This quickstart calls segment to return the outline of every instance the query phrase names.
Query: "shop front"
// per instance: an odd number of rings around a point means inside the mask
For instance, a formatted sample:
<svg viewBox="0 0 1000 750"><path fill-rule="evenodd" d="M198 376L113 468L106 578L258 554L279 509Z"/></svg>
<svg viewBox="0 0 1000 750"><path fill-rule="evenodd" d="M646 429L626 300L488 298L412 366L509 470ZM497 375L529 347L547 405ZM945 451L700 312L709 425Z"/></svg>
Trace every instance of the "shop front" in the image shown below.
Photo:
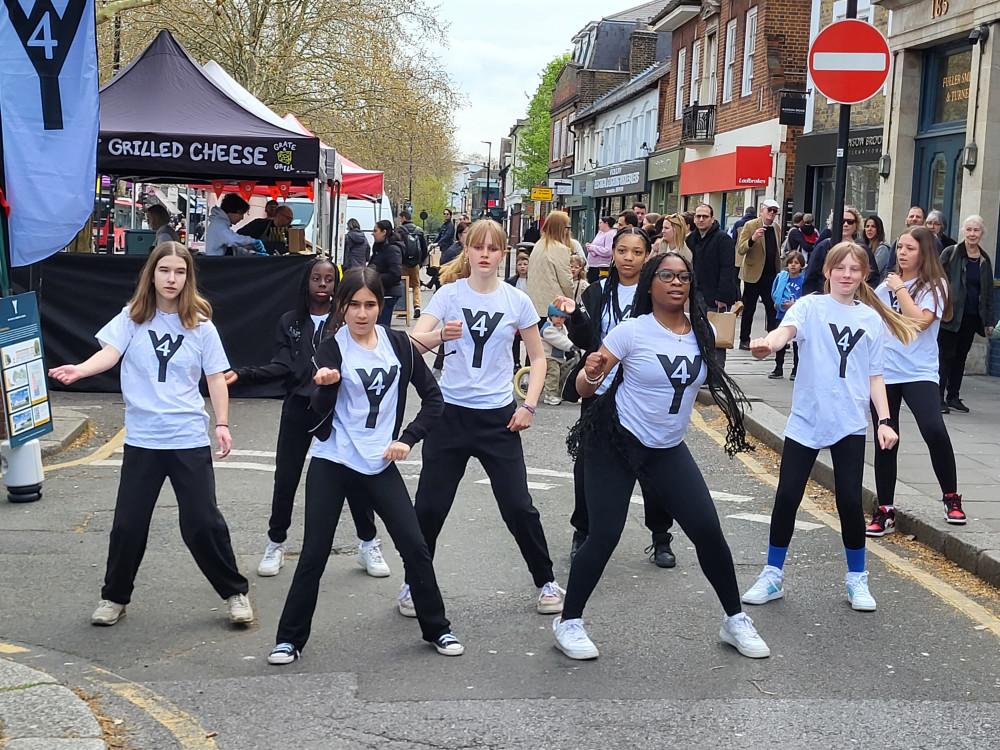
<svg viewBox="0 0 1000 750"><path fill-rule="evenodd" d="M684 161L680 166L680 195L684 200L686 210L692 210L699 203L707 203L712 206L715 214L724 230L741 217L746 206L757 206L764 199L773 172L773 161L771 145L759 146L738 146L731 152L700 159Z"/></svg>
<svg viewBox="0 0 1000 750"><path fill-rule="evenodd" d="M593 195L595 206L595 212L598 217L607 215L614 217L637 202L647 203L647 158L628 162L624 162L597 169L593 173Z"/></svg>
<svg viewBox="0 0 1000 750"><path fill-rule="evenodd" d="M583 174L572 177L573 193L565 197L565 210L570 213L572 235L583 245L592 238L596 230L597 221L594 215L593 184L593 177L589 174Z"/></svg>
<svg viewBox="0 0 1000 750"><path fill-rule="evenodd" d="M652 212L663 214L670 214L675 213L679 210L680 202L680 166L684 158L685 148L676 148L671 150L650 155L648 162L647 176L649 183L649 199L648 209Z"/></svg>
<svg viewBox="0 0 1000 750"><path fill-rule="evenodd" d="M817 225L825 227L828 215L833 209L838 135L835 131L799 136L796 141L796 164L793 199L793 210L814 214ZM881 125L874 127L852 129L849 134L847 158L848 165L845 204L856 207L864 216L878 213L880 180L878 172L878 163L883 147L883 129Z"/></svg>

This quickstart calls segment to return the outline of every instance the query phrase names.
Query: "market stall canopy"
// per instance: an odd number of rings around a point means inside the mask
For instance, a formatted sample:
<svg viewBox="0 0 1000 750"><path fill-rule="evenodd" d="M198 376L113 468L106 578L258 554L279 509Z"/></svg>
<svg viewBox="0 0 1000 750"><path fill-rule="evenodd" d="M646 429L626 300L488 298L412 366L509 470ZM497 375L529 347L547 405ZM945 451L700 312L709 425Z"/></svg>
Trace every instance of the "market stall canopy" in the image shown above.
<svg viewBox="0 0 1000 750"><path fill-rule="evenodd" d="M136 58L100 90L100 135L98 145L98 169L99 173L138 178L151 182L192 182L219 179L250 180L264 182L313 180L318 176L320 139L272 123L249 111L212 81L170 33L165 30Z"/></svg>
<svg viewBox="0 0 1000 750"><path fill-rule="evenodd" d="M384 188L384 173L380 171L364 169L346 157L342 154L338 154L343 170L341 191L350 198L359 198L376 202L380 201ZM304 133L310 133L294 114L289 113L283 118L286 122L297 127Z"/></svg>

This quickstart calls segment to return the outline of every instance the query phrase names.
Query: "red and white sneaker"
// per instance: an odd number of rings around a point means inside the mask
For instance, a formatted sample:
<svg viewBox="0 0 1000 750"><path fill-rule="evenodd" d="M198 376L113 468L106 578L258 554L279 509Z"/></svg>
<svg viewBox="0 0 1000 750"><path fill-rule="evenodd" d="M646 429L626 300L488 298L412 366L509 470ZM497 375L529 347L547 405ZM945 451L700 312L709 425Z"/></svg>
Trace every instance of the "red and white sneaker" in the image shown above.
<svg viewBox="0 0 1000 750"><path fill-rule="evenodd" d="M944 494L943 500L945 507L945 517L947 522L951 524L960 525L966 524L967 520L966 514L962 511L962 496L955 493Z"/></svg>
<svg viewBox="0 0 1000 750"><path fill-rule="evenodd" d="M873 515L871 523L866 528L866 535L870 537L880 537L895 532L896 528L895 523L895 511L893 506L878 506Z"/></svg>

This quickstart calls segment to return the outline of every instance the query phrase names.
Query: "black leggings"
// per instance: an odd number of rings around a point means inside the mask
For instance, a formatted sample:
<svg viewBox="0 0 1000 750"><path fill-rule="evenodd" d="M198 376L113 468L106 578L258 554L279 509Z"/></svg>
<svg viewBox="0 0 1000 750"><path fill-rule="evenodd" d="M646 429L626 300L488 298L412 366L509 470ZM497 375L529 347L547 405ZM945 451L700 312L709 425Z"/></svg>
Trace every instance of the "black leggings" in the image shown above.
<svg viewBox="0 0 1000 750"><path fill-rule="evenodd" d="M865 518L862 505L862 484L866 435L849 435L829 447L834 467L836 504L840 519L842 539L846 549L856 550L865 547ZM807 447L786 436L781 456L779 478L770 525L770 545L787 549L793 534L795 518L819 450Z"/></svg>
<svg viewBox="0 0 1000 750"><path fill-rule="evenodd" d="M276 643L291 643L301 651L309 638L321 580L325 569L346 495L351 494L377 511L403 561L423 639L431 642L451 630L437 583L430 554L422 536L403 479L394 463L377 475L365 475L327 459L313 458L308 469L306 484L305 535L301 553L279 622Z"/></svg>
<svg viewBox="0 0 1000 750"><path fill-rule="evenodd" d="M639 480L645 497L670 512L695 546L701 569L713 587L727 615L731 616L741 612L740 597L731 553L722 530L707 484L684 442L672 448L658 449L639 447L646 476ZM631 494L637 478L628 463L606 445L595 445L593 439L585 444L579 461L583 463L586 495L591 525L590 533L573 558L562 617L567 620L581 617L585 606L602 575L606 565L618 543L626 522Z"/></svg>
<svg viewBox="0 0 1000 750"><path fill-rule="evenodd" d="M585 538L589 532L589 520L586 497L584 474L584 460L576 460L573 467L574 481L574 508L570 521L578 535ZM647 493L643 491L644 522L646 526L652 534L654 542L666 540L673 523L673 519L663 504L650 501ZM581 411L581 417L596 399L596 397L582 398ZM604 461L602 456L599 460Z"/></svg>
<svg viewBox="0 0 1000 750"><path fill-rule="evenodd" d="M941 328L938 335L939 355L939 388L940 398L952 400L959 398L967 357L976 333L982 331L983 323L979 315L966 313L962 317L959 330L955 332Z"/></svg>
<svg viewBox="0 0 1000 750"><path fill-rule="evenodd" d="M416 515L431 555L435 552L436 542L454 502L458 488L470 457L478 458L488 476L502 519L515 539L537 588L554 580L553 568L539 514L528 491L521 439L519 433L511 431L506 427L516 408L513 402L508 406L497 409L475 409L446 404L443 413L425 439L422 450L422 466L415 501Z"/></svg>
<svg viewBox="0 0 1000 750"><path fill-rule="evenodd" d="M293 505L305 460L313 437L310 430L315 427L318 417L309 407L309 398L293 394L287 396L282 406L276 451L276 460L268 538L275 543L285 543L291 522ZM347 501L354 521L358 538L364 541L372 541L377 533L372 508L349 497Z"/></svg>
<svg viewBox="0 0 1000 750"><path fill-rule="evenodd" d="M943 494L955 493L957 489L957 475L954 451L940 410L938 385L930 381L915 382L886 385L890 415L897 426L901 403L904 399L913 414L922 437L929 450L932 467ZM882 450L876 439L874 466L879 505L893 506L897 475L897 458L899 443L889 450ZM878 426L878 416L872 404L871 412L876 434Z"/></svg>

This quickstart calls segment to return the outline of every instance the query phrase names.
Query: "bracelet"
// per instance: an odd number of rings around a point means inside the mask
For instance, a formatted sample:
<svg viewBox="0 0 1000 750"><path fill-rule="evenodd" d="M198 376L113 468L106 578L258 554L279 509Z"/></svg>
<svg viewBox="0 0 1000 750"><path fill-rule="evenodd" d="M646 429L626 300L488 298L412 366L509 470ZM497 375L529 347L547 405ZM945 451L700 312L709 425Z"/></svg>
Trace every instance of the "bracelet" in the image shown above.
<svg viewBox="0 0 1000 750"><path fill-rule="evenodd" d="M224 427L228 428L229 426L229 424L225 423L217 423L216 426L216 428L220 427Z"/></svg>
<svg viewBox="0 0 1000 750"><path fill-rule="evenodd" d="M439 330L441 342L441 346L442 345L446 342L445 341L443 334L443 328Z"/></svg>
<svg viewBox="0 0 1000 750"><path fill-rule="evenodd" d="M894 429L893 426L893 421L891 417L888 417L880 420L879 419L878 426L882 426L884 425Z"/></svg>
<svg viewBox="0 0 1000 750"><path fill-rule="evenodd" d="M586 382L591 385L597 385L601 383L606 376L603 372L599 377L595 379L591 379L587 374L585 369L582 371Z"/></svg>
<svg viewBox="0 0 1000 750"><path fill-rule="evenodd" d="M533 415L536 413L535 408L531 406L526 403L524 403L521 407L527 410Z"/></svg>

